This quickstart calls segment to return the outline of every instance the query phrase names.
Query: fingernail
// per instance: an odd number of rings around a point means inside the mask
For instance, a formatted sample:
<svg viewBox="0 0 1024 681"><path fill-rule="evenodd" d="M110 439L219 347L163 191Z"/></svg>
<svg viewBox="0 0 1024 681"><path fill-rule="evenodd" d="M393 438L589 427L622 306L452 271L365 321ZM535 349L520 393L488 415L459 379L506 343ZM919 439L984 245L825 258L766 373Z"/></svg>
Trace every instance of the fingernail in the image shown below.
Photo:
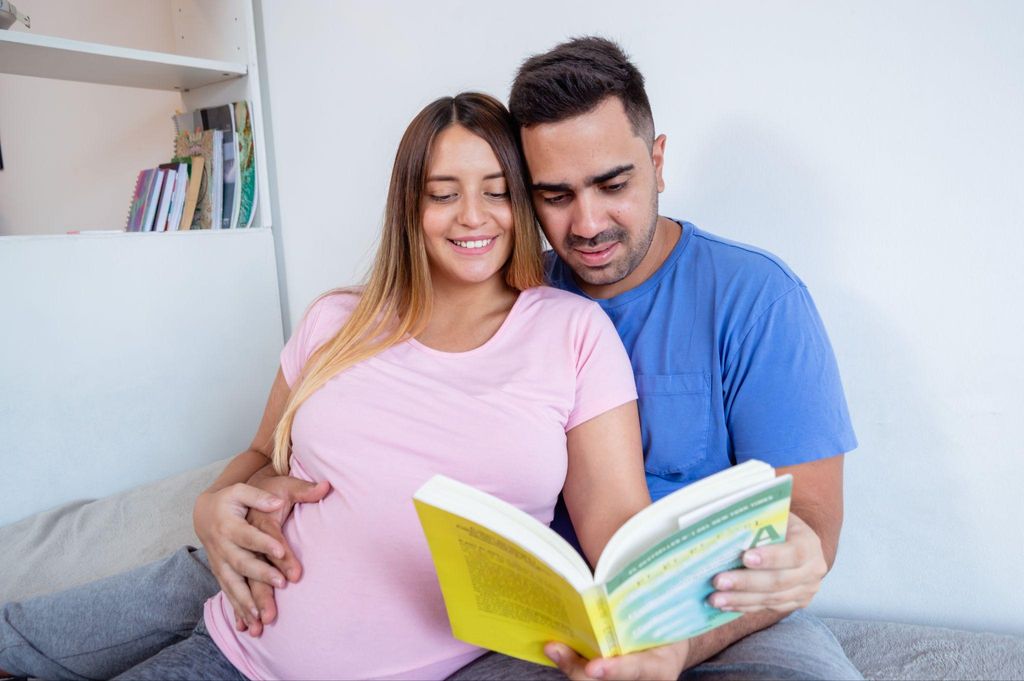
<svg viewBox="0 0 1024 681"><path fill-rule="evenodd" d="M260 616L260 614L257 608L253 607L250 611L253 617L258 619Z"/></svg>
<svg viewBox="0 0 1024 681"><path fill-rule="evenodd" d="M717 585L718 590L728 590L732 588L734 584L731 579L723 577L718 579Z"/></svg>
<svg viewBox="0 0 1024 681"><path fill-rule="evenodd" d="M549 657L556 663L560 662L561 658L561 652L557 649L551 649L548 653Z"/></svg>
<svg viewBox="0 0 1024 681"><path fill-rule="evenodd" d="M274 585L278 588L284 588L285 584L284 580L280 578L275 578L273 581Z"/></svg>
<svg viewBox="0 0 1024 681"><path fill-rule="evenodd" d="M744 556L745 561L747 565L752 566L757 566L761 565L762 561L762 556L758 553L751 553L747 552Z"/></svg>
<svg viewBox="0 0 1024 681"><path fill-rule="evenodd" d="M605 671L603 667L599 667L591 673L592 678L598 679L602 679L605 675Z"/></svg>
<svg viewBox="0 0 1024 681"><path fill-rule="evenodd" d="M297 580L299 576L299 571L297 570L292 570L288 572L288 578L292 581L297 581Z"/></svg>
<svg viewBox="0 0 1024 681"><path fill-rule="evenodd" d="M723 609L729 605L729 600L725 597L717 594L712 597L712 604L715 608Z"/></svg>
<svg viewBox="0 0 1024 681"><path fill-rule="evenodd" d="M273 554L276 558L280 559L284 557L284 551L281 549L274 549Z"/></svg>

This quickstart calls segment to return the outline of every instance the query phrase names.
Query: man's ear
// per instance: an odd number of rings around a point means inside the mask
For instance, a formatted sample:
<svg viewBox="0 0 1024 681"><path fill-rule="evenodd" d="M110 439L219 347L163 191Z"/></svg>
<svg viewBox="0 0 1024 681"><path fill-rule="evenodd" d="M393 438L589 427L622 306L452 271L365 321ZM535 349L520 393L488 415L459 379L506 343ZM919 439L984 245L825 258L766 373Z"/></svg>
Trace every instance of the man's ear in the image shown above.
<svg viewBox="0 0 1024 681"><path fill-rule="evenodd" d="M665 134L661 134L654 140L651 152L657 186L657 191L660 193L664 191L665 185L663 178L664 156L665 147L667 138Z"/></svg>

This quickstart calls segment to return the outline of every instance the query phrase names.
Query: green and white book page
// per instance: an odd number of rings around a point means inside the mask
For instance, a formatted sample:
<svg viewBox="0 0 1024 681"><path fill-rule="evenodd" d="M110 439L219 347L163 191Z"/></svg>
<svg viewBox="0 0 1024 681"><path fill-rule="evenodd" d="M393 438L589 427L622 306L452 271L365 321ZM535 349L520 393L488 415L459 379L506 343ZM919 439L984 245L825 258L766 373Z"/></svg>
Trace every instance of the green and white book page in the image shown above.
<svg viewBox="0 0 1024 681"><path fill-rule="evenodd" d="M679 517L678 529L637 556L605 583L605 590L621 655L696 636L739 617L741 613L727 613L710 606L706 600L714 590L710 580L718 573L740 567L742 552L755 546L784 541L792 486L791 475L762 481L702 508L694 510Z"/></svg>

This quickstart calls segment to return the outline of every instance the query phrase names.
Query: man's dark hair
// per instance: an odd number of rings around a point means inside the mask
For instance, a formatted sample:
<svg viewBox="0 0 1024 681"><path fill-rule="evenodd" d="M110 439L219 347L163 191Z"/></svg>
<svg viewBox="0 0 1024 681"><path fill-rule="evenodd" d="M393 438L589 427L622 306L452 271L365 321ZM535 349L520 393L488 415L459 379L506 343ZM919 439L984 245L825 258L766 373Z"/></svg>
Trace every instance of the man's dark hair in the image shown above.
<svg viewBox="0 0 1024 681"><path fill-rule="evenodd" d="M537 124L557 122L589 112L609 96L619 97L635 134L643 139L650 147L654 138L654 124L649 101L644 88L644 78L618 44L605 38L594 36L584 36L559 44L548 52L531 57L522 64L512 85L509 103L510 111L520 126L527 127Z"/></svg>

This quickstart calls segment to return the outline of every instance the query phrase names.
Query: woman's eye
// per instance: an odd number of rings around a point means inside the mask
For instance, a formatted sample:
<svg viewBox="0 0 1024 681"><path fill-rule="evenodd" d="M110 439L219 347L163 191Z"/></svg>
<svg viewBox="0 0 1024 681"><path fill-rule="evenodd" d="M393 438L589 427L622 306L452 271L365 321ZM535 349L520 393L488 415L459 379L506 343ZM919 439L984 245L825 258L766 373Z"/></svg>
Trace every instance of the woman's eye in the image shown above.
<svg viewBox="0 0 1024 681"><path fill-rule="evenodd" d="M509 198L510 194L507 190L504 192L486 192L485 195L490 198L494 199L503 200Z"/></svg>
<svg viewBox="0 0 1024 681"><path fill-rule="evenodd" d="M447 194L441 195L431 194L430 199L435 202L441 203L445 203L453 200L456 196L456 194Z"/></svg>

